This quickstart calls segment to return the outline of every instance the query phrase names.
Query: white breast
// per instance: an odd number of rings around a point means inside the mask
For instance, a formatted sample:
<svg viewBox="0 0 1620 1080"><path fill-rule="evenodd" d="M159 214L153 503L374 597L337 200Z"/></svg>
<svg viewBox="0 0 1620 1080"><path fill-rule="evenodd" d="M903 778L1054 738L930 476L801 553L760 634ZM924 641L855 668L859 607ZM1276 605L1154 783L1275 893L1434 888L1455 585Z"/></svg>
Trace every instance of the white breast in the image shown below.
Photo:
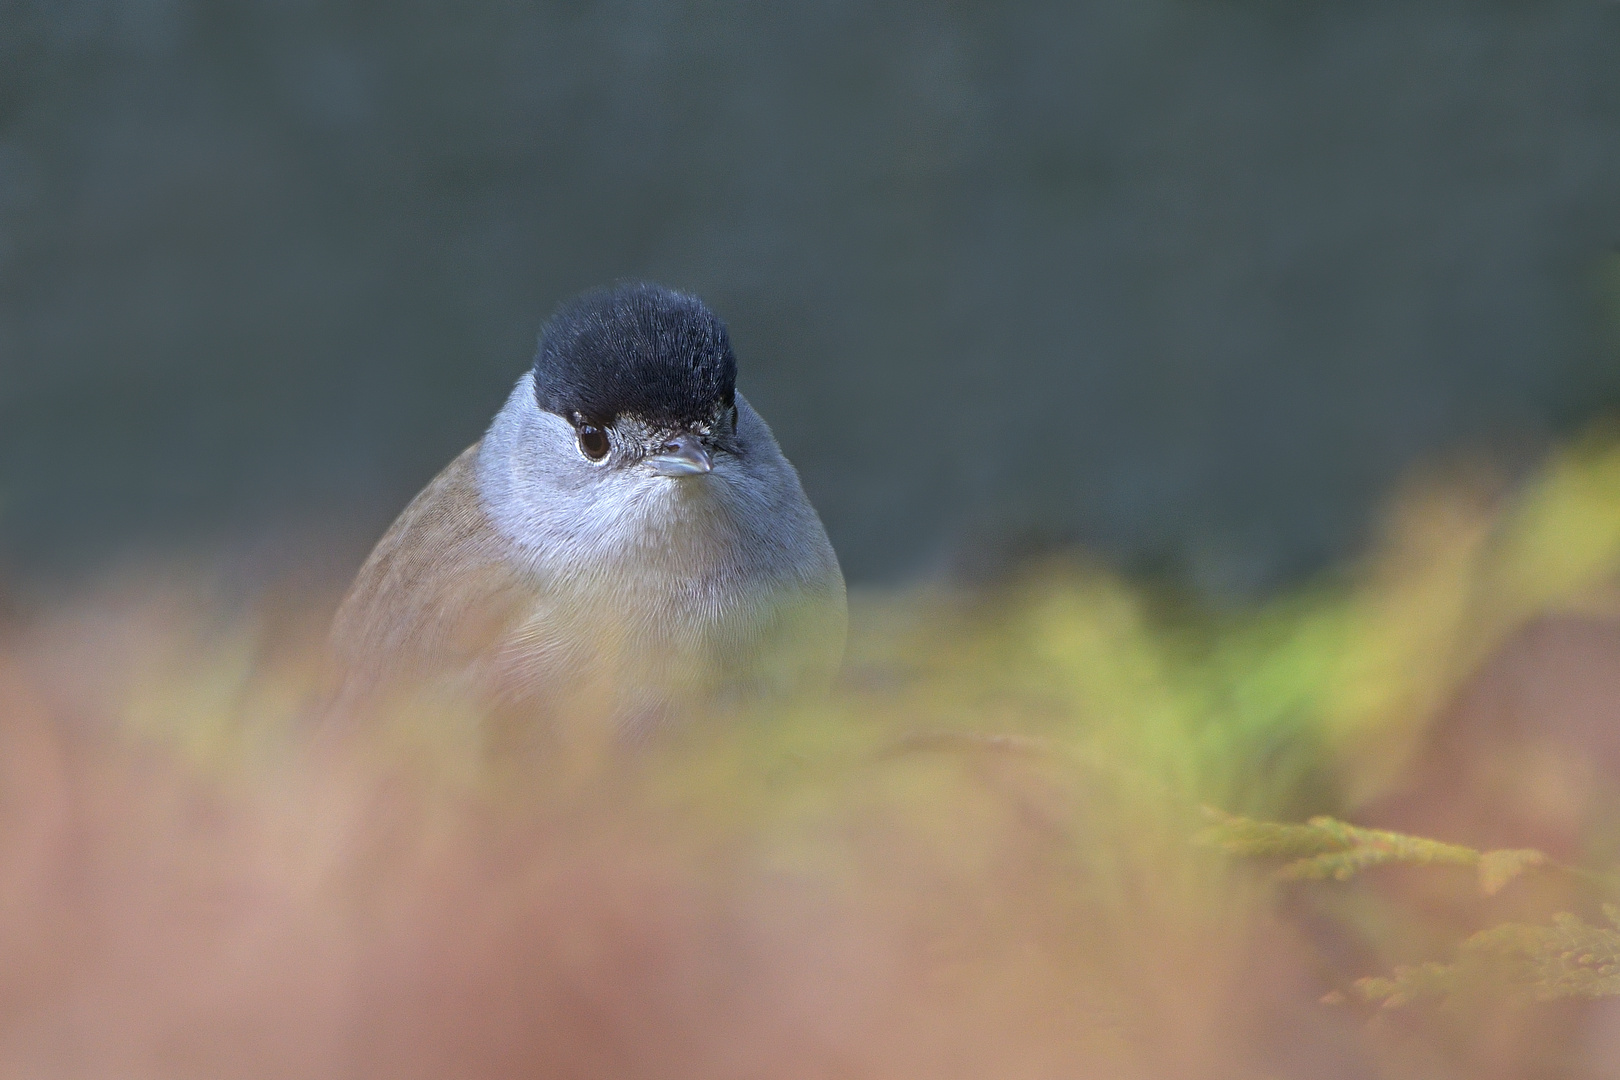
<svg viewBox="0 0 1620 1080"><path fill-rule="evenodd" d="M528 376L523 377L485 437L478 462L479 487L486 511L534 587L525 615L491 660L492 671L509 693L527 696L540 690L547 698L614 715L619 723L642 723L718 693L784 692L827 680L841 656L845 619L843 580L824 530L765 424L739 396L741 456L718 455L713 473L689 478L662 477L640 468L615 469L589 464L576 452L571 425L536 406Z"/></svg>

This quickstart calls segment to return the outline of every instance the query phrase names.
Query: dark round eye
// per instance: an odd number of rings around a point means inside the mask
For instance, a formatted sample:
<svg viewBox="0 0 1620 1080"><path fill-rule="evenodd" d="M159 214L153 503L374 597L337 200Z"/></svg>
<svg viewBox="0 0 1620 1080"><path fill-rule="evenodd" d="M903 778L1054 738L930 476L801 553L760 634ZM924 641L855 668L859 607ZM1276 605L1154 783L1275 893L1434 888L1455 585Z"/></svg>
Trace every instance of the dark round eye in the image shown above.
<svg viewBox="0 0 1620 1080"><path fill-rule="evenodd" d="M610 447L608 438L604 430L592 425L582 425L578 430L578 444L582 454L592 461L600 461L608 454Z"/></svg>

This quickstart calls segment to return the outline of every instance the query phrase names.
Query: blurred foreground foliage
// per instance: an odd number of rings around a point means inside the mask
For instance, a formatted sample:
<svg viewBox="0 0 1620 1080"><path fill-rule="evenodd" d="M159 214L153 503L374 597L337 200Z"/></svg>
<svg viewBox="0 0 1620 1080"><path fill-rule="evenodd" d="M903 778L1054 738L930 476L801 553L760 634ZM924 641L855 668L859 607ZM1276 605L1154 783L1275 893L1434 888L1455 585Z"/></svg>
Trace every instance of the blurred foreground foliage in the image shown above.
<svg viewBox="0 0 1620 1080"><path fill-rule="evenodd" d="M1312 1010L1321 994L1387 1006L1477 993L1483 984L1549 998L1620 993L1620 932L1560 909L1471 932L1364 884L1373 868L1418 864L1425 873L1464 869L1484 894L1509 897L1533 876L1573 880L1556 900L1595 909L1609 893L1608 867L1571 868L1530 849L1489 850L1347 824L1407 774L1439 710L1514 631L1551 612L1620 615L1620 437L1605 429L1566 449L1518 484L1460 469L1418 478L1395 503L1364 562L1249 610L1212 609L1161 583L1131 581L1081 558L1052 559L988 589L928 588L855 596L846 675L830 699L787 704L767 715L717 715L630 753L590 736L551 742L543 756L516 751L473 710L446 699L403 703L386 729L362 733L359 756L430 793L419 816L432 851L451 852L464 834L431 823L469 803L571 823L592 815L657 833L657 850L691 860L719 894L752 896L780 877L917 929L928 975L917 995L944 994L1029 1049L1059 1030L1066 1052L1133 1062L1117 1075L1183 1075L1216 1042L1319 1023L1247 1017L1285 1008L1256 988L1253 956L1298 952ZM307 792L286 779L309 754L309 702L318 695L324 608L272 597L244 616L181 586L152 601L106 602L19 639L14 662L83 716L112 716L122 739L167 748L226 791ZM1432 1068L1391 1053L1379 1057L1382 1075L1441 1075ZM1231 855L1285 860L1275 878L1259 879ZM1279 922L1278 895L1312 912L1305 929ZM1087 1016L1080 1035L1064 1017Z"/></svg>
<svg viewBox="0 0 1620 1080"><path fill-rule="evenodd" d="M1569 997L1602 997L1620 994L1620 935L1615 928L1592 926L1570 913L1558 913L1549 926L1506 923L1472 935L1457 948L1457 961L1397 967L1391 976L1359 979L1355 986L1365 998L1391 1008L1425 997L1439 997L1451 1001L1493 980L1504 980L1546 1001ZM1605 913L1612 927L1620 927L1620 909L1605 904Z"/></svg>
<svg viewBox="0 0 1620 1080"><path fill-rule="evenodd" d="M1326 816L1314 817L1304 824L1275 823L1217 814L1218 822L1198 835L1197 841L1235 855L1255 857L1283 856L1292 859L1276 873L1279 880L1346 880L1368 868L1392 863L1463 866L1477 870L1481 892L1492 896L1527 869L1555 864L1542 852L1532 849L1482 850L1384 830L1360 828Z"/></svg>
<svg viewBox="0 0 1620 1080"><path fill-rule="evenodd" d="M1356 979L1355 990L1366 1000L1391 1009L1428 997L1453 1002L1492 983L1546 1001L1570 997L1620 996L1620 908L1606 902L1601 909L1613 928L1592 925L1567 912L1556 913L1549 926L1505 923L1469 936L1456 948L1456 961L1397 966L1391 976ZM1218 821L1198 835L1198 842L1240 857L1289 859L1276 873L1278 880L1346 880L1370 868L1391 864L1468 867L1476 871L1481 893L1494 896L1526 870L1548 870L1590 879L1605 893L1615 892L1620 883L1560 864L1534 848L1486 851L1383 830L1361 828L1321 815L1304 824L1265 822L1211 812Z"/></svg>

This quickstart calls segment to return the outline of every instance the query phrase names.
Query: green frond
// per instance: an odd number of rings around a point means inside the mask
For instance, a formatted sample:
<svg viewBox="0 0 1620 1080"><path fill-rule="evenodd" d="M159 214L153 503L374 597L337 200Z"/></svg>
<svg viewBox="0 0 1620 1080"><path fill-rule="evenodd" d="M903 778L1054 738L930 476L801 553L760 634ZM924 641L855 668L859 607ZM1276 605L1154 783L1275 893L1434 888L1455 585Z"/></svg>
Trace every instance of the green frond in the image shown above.
<svg viewBox="0 0 1620 1080"><path fill-rule="evenodd" d="M1209 811L1218 822L1195 836L1195 842L1238 857L1293 859L1276 872L1280 880L1346 880L1366 869L1390 863L1471 867L1476 869L1482 893L1493 895L1528 869L1556 865L1543 853L1533 849L1506 849L1481 852L1476 849L1396 832L1363 828L1327 816L1312 817L1305 825L1261 821Z"/></svg>
<svg viewBox="0 0 1620 1080"><path fill-rule="evenodd" d="M1620 996L1620 930L1592 926L1571 913L1555 914L1549 927L1511 922L1475 934L1458 946L1456 960L1448 965L1433 962L1413 967L1397 967L1390 977L1363 978L1354 985L1365 1001L1395 1009L1421 999L1439 999L1448 1003L1489 983L1540 1001L1579 997ZM1604 908L1612 923L1618 915L1610 904Z"/></svg>
<svg viewBox="0 0 1620 1080"><path fill-rule="evenodd" d="M1217 823L1196 834L1195 843L1238 857L1265 858L1279 857L1305 860L1343 852L1353 846L1335 830L1322 827L1317 822L1332 819L1315 819L1306 824L1269 822L1225 814L1206 807L1206 814L1218 818Z"/></svg>

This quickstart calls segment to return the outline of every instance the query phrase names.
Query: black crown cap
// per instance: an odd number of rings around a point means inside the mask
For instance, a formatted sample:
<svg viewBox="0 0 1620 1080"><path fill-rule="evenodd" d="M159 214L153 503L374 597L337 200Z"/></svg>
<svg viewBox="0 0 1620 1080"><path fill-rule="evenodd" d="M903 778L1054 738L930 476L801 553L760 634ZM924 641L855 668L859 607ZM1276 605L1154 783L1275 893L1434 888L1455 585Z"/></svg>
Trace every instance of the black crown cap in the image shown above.
<svg viewBox="0 0 1620 1080"><path fill-rule="evenodd" d="M706 422L734 400L736 362L724 323L698 298L650 283L630 283L588 292L563 304L544 326L533 371L536 401L543 409L571 420L578 416L589 423L610 424L620 414L628 414L655 425L672 427Z"/></svg>

